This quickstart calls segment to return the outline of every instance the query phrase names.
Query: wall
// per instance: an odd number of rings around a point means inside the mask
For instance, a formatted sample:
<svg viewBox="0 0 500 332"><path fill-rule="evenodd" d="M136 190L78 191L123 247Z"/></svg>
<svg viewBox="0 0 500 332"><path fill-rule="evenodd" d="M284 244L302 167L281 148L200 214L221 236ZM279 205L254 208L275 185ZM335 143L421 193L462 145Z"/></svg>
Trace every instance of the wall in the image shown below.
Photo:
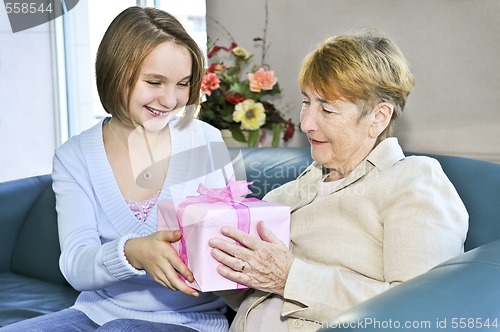
<svg viewBox="0 0 500 332"><path fill-rule="evenodd" d="M274 69L286 94L284 104L291 105L288 110L298 122L301 98L297 85L296 77L302 58L326 37L368 27L377 28L393 38L409 59L417 81L416 87L410 97L404 114L397 126L396 135L405 149L418 152L458 155L500 162L500 113L498 109L500 102L500 81L498 71L500 67L500 19L500 0L421 0L417 1L393 0L269 0L268 40L272 43L266 62ZM216 20L229 31L240 45L255 53L260 59L260 47L252 42L253 38L262 35L264 24L265 0L207 0L207 34L213 39L227 40L223 30L213 21ZM292 145L308 145L301 134L293 140Z"/></svg>

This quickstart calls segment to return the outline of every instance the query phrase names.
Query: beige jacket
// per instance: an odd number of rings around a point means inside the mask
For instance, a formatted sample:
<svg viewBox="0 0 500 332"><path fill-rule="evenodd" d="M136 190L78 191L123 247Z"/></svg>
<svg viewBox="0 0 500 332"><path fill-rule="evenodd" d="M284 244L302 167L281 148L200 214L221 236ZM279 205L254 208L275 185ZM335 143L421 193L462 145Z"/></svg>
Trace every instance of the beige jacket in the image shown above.
<svg viewBox="0 0 500 332"><path fill-rule="evenodd" d="M289 331L315 331L342 312L357 304L398 284L425 272L436 265L463 252L463 246L468 228L468 214L459 196L437 161L428 157L416 156L405 157L396 138L388 138L380 143L342 182L338 190L326 197L313 201L317 193L317 184L322 178L321 166L314 163L295 180L269 193L264 200L286 204L292 208L291 223L291 249L295 257L285 288L284 303L281 314L288 319ZM229 305L239 309L230 331L245 331L246 318L249 311L266 298L269 294L254 290L245 292L222 292L223 296Z"/></svg>

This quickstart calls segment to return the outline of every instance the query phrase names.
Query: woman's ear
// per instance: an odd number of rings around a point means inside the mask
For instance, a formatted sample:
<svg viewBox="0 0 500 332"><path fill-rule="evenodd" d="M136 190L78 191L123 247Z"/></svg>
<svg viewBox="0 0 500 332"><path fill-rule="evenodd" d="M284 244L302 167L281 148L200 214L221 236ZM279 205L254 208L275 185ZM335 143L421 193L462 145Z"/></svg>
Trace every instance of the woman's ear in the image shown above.
<svg viewBox="0 0 500 332"><path fill-rule="evenodd" d="M376 107L373 112L373 121L370 130L370 134L372 138L376 138L386 129L390 122L394 110L394 106L387 102L380 102Z"/></svg>

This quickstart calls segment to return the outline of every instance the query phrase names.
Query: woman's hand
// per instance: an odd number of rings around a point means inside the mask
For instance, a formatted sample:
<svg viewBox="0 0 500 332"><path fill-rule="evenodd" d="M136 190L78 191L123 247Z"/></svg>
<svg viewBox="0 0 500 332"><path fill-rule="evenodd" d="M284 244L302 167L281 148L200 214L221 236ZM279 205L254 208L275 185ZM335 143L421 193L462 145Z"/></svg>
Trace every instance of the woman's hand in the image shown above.
<svg viewBox="0 0 500 332"><path fill-rule="evenodd" d="M233 227L222 227L222 234L240 243L235 243L218 238L213 238L208 242L212 248L212 256L223 265L218 266L218 272L224 277L230 280L247 286L256 289L281 295L283 295L286 282L294 258L289 250L269 229L264 226L263 222L257 223L257 232L260 238L259 239Z"/></svg>
<svg viewBox="0 0 500 332"><path fill-rule="evenodd" d="M182 236L181 231L158 231L147 236L134 238L127 241L124 249L126 258L132 266L140 270L142 269L152 276L156 282L170 289L175 291L179 290L189 295L199 296L199 293L194 289L190 287L178 276L179 272L184 278L190 282L194 281L193 275L178 255L177 251L172 247L171 243L177 242Z"/></svg>

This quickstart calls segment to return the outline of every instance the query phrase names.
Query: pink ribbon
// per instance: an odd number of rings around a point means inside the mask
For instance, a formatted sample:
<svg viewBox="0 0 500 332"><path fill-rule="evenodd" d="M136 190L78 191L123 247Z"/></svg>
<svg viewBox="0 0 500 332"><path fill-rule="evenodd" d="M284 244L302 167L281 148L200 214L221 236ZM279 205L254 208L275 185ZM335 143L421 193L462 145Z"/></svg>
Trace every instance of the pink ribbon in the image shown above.
<svg viewBox="0 0 500 332"><path fill-rule="evenodd" d="M183 233L183 228L184 230L182 219L185 208L191 204L206 203L214 203L218 202L230 205L235 209L238 221L237 228L242 231L249 233L250 231L250 222L251 220L249 208L241 202L255 202L260 200L253 198L249 198L243 197L252 192L247 187L253 182L240 181L236 181L232 177L224 188L208 188L202 184L200 184L197 190L200 196L188 196L184 201L180 203L177 209L176 215L180 231ZM180 242L179 255L187 267L189 262L186 243L184 237L181 237ZM245 288L247 287L237 283L237 288ZM182 280L186 279L181 275L180 275Z"/></svg>

